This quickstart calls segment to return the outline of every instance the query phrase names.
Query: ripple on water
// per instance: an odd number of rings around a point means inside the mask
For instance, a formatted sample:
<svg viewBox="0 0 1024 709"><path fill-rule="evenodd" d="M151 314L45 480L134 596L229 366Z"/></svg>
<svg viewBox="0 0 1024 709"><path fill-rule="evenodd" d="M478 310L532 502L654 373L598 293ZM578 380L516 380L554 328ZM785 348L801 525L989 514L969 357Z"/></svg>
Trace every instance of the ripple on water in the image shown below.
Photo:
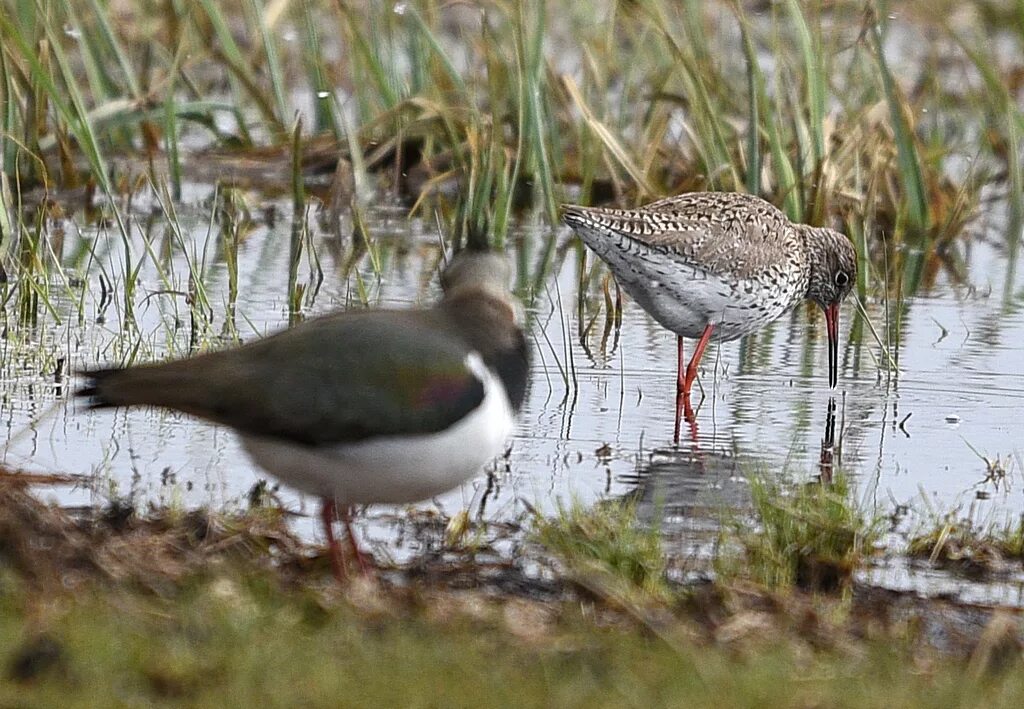
<svg viewBox="0 0 1024 709"><path fill-rule="evenodd" d="M488 473L437 500L446 511L483 507L488 519L519 519L528 504L549 512L572 497L587 502L610 496L665 496L663 527L685 555L700 552L714 526L712 510L718 500L742 505L745 471L815 474L830 396L836 396L839 463L854 476L865 501L889 510L896 503L922 509L922 495L938 510L972 506L994 519L1024 512L1021 442L1024 435L1024 275L1007 275L1004 255L980 240L967 254L966 269L973 288L938 281L927 293L903 301L898 338L900 378L889 380L877 365L883 351L847 304L842 313L841 383L835 393L827 390L823 322L819 314L802 307L746 340L711 347L705 355L696 453L690 443L671 455L698 456L685 466L650 456L670 445L675 395L676 339L627 301L620 330L604 331L603 296L596 278L579 322L577 261L567 258L531 306L535 348L531 388L508 459L495 461ZM99 267L116 274L119 260L115 245L86 276L87 292L55 300L61 324L50 317L29 336L11 332L2 343L3 423L8 430L7 465L32 471L88 474L91 484L48 489L46 495L67 505L100 504L114 495L185 505L240 505L257 477L232 434L182 416L160 411L82 411L68 401L69 381L53 381L54 360L64 357L68 370L105 362L137 344L143 359L183 349L188 340L188 306L167 291L187 291L187 259L177 250L166 268L171 288L148 260L143 267L137 308L142 338L118 340L119 301L103 304L95 287ZM359 304L361 291L374 303L399 307L435 299L436 237L384 210L367 222L380 244L383 279L377 280L367 257L343 278L348 252L328 234L313 233L325 278L309 313ZM238 331L245 339L285 326L289 226L284 219L250 233L239 253ZM221 333L227 301L227 270L213 257L203 280L215 317L211 336ZM208 238L207 219L198 209L181 224L200 249ZM386 544L396 539L391 525L365 520L363 532ZM876 332L885 334L886 303L869 301L866 309ZM1005 462L1007 477L993 481L983 456ZM285 503L297 509L314 509L288 490L280 491ZM510 242L530 250L539 234L535 229ZM903 569L889 572L897 586L913 574ZM851 328L862 328L861 344L849 344ZM298 528L313 535L314 524L303 520ZM516 263L535 263L533 251ZM584 348L578 334L589 326ZM146 251L135 233L137 254ZM81 239L97 238L84 228ZM939 587L923 575L925 587Z"/></svg>

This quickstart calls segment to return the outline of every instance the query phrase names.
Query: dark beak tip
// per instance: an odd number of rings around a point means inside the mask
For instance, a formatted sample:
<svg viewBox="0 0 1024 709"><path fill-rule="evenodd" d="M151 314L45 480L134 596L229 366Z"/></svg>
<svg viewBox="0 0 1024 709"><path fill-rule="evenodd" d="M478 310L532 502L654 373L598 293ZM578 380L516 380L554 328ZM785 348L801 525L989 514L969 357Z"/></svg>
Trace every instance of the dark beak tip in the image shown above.
<svg viewBox="0 0 1024 709"><path fill-rule="evenodd" d="M829 383L829 387L834 390L837 386L838 376L838 320L839 312L838 303L831 303L825 310L828 339Z"/></svg>

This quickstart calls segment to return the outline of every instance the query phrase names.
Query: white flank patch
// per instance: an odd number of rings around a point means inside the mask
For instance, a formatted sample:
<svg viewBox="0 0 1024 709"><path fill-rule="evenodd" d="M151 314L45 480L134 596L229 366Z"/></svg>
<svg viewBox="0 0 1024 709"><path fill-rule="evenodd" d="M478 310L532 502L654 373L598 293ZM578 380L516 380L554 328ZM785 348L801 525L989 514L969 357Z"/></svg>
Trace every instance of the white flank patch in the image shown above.
<svg viewBox="0 0 1024 709"><path fill-rule="evenodd" d="M484 398L477 408L448 429L433 434L381 437L355 443L315 448L286 443L273 439L242 436L242 443L255 463L285 483L305 492L334 499L339 505L382 503L406 503L426 499L446 491L474 476L484 463L501 453L505 442L513 431L514 415L502 382L486 366L478 353L472 352L466 357L465 366L484 384Z"/></svg>

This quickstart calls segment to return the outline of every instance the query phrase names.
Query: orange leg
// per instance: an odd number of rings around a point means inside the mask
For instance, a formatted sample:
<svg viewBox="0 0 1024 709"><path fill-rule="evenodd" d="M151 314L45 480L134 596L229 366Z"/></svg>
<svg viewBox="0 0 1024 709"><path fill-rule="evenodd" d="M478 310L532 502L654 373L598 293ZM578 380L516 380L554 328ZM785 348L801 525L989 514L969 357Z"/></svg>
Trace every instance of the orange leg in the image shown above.
<svg viewBox="0 0 1024 709"><path fill-rule="evenodd" d="M677 396L681 396L684 390L685 376L685 370L683 365L684 357L684 341L682 336L677 336Z"/></svg>
<svg viewBox="0 0 1024 709"><path fill-rule="evenodd" d="M687 367L683 387L684 396L688 398L690 393L692 383L696 379L698 366L701 359L712 334L714 325L709 323L705 328Z"/></svg>
<svg viewBox="0 0 1024 709"><path fill-rule="evenodd" d="M697 432L696 418L688 395L680 393L677 397L677 402L673 438L673 443L678 445L680 436L681 421L685 420L688 424L690 431L691 440L697 442Z"/></svg>
<svg viewBox="0 0 1024 709"><path fill-rule="evenodd" d="M684 344L682 336L677 336L677 387L676 408L674 424L673 443L678 444L679 440L681 420L685 408L687 415L688 423L692 413L688 396L683 393L686 391L685 387L684 350Z"/></svg>
<svg viewBox="0 0 1024 709"><path fill-rule="evenodd" d="M685 419L690 428L691 438L696 442L697 434L696 418L690 402L690 394L693 382L696 378L699 364L713 331L713 324L707 324L697 344L694 352L684 372L683 367L683 337L677 337L677 401L673 440L677 445L679 438L681 419Z"/></svg>
<svg viewBox="0 0 1024 709"><path fill-rule="evenodd" d="M322 498L321 517L326 535L331 562L332 570L336 579L340 582L345 581L347 575L345 569L344 558L333 531L333 524L336 518L337 509L333 500L326 498Z"/></svg>

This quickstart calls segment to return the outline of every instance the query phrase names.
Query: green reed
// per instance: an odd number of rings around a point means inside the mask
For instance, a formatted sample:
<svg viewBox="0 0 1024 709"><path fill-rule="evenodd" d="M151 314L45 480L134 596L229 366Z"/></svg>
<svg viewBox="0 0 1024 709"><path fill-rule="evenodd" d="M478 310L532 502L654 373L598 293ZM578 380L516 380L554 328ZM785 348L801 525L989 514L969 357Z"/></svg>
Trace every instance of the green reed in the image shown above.
<svg viewBox="0 0 1024 709"><path fill-rule="evenodd" d="M896 61L887 42L897 25L883 10L846 0L818 8L788 0L767 10L733 2L642 0L625 7L595 2L572 7L498 0L474 11L433 0L372 4L358 13L345 3L311 2L295 6L225 5L203 0L187 8L171 3L154 12L130 2L132 13L118 14L99 0L6 1L0 16L0 80L3 165L15 193L38 185L52 190L92 185L109 201L133 185L115 180L111 165L140 152L166 166L176 199L200 147L248 151L275 146L290 154L296 97L313 96L303 154L332 151L350 166L358 201L390 190L407 199L414 212L500 244L523 206L548 223L557 221L556 204L567 198L635 204L660 195L695 189L742 189L763 194L797 220L841 225L870 214L857 237L881 282L898 283L909 293L923 286L938 247L956 255L959 235L976 210L981 186L994 178L1006 183L1013 234L1024 220L1020 111L1013 103L1008 67L986 47L985 34L1011 24L1021 10L985 8L969 26L948 26L920 1L908 3L898 16L902 32L921 32L955 44L954 61L981 73L983 87L946 82L933 55ZM973 154L975 167L966 175L949 170L951 157ZM120 211L113 208L114 236L127 240ZM125 284L137 266L125 248ZM301 164L286 171L302 182L310 178ZM544 244L541 261L550 264L555 244ZM1024 32L1010 30L1006 37L1024 46ZM131 321L133 301L126 296L122 310Z"/></svg>

